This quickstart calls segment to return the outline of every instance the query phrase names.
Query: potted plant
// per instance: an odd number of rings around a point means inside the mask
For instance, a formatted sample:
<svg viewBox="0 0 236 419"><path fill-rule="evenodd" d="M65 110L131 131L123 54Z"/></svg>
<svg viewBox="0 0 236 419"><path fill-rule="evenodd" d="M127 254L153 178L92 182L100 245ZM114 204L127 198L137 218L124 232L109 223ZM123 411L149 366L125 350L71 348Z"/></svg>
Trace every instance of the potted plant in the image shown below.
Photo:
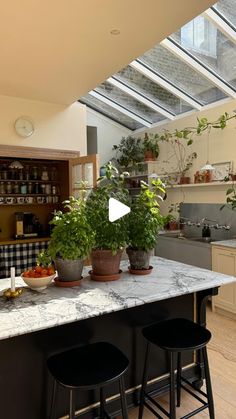
<svg viewBox="0 0 236 419"><path fill-rule="evenodd" d="M71 282L75 281L78 282L81 278L84 260L89 253L94 243L94 237L95 235L87 219L86 208L86 203L85 199L86 191L82 190L81 189L79 198L70 197L70 199L64 202L64 212L60 211L55 212L53 219L50 223L54 226L51 235L51 237L48 249L48 255L50 255L54 262L58 273L58 278L60 281Z"/></svg>
<svg viewBox="0 0 236 419"><path fill-rule="evenodd" d="M164 186L160 179L156 179L151 182L151 186L142 181L141 184L141 190L139 194L133 202L131 206L131 211L129 215L129 239L126 251L128 255L130 263L130 272L137 274L146 274L151 271L150 262L150 252L154 247L157 240L158 232L163 225L163 217L160 213L158 199L162 199L160 194L165 194Z"/></svg>
<svg viewBox="0 0 236 419"><path fill-rule="evenodd" d="M147 161L154 161L156 160L158 156L160 151L158 141L159 143L159 135L157 134L149 133L145 133L143 143L144 160Z"/></svg>
<svg viewBox="0 0 236 419"><path fill-rule="evenodd" d="M141 138L132 137L131 135L130 135L126 137L122 137L121 143L117 145L113 145L113 150L115 150L117 155L119 164L126 169L131 166L135 166L137 162L138 163L143 161L143 157L142 142Z"/></svg>
<svg viewBox="0 0 236 419"><path fill-rule="evenodd" d="M124 184L125 175L128 175L128 173L119 174L117 169L110 162L104 166L105 170L105 175L99 178L97 187L91 192L87 200L87 214L90 225L95 234L95 242L91 254L92 269L91 278L100 281L108 281L118 279L120 275L120 269L119 271L121 256L122 252L126 244L128 237L128 218L125 216L113 222L109 222L109 199L113 198L125 204L129 204L129 193Z"/></svg>

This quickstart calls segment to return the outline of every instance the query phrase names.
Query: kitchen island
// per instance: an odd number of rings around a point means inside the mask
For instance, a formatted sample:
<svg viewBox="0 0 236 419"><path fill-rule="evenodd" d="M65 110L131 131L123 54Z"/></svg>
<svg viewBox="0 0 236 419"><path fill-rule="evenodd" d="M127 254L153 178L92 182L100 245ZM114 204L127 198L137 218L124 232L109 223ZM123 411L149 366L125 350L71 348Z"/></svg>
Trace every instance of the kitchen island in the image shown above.
<svg viewBox="0 0 236 419"><path fill-rule="evenodd" d="M89 267L84 269L81 286L73 288L58 288L52 285L41 293L29 290L26 286L21 297L7 302L2 296L0 302L0 389L3 402L1 406L2 417L10 419L46 419L48 410L51 387L51 380L47 372L45 361L49 355L76 345L101 340L113 343L126 353L130 361L130 367L126 379L126 385L129 405L134 404L137 400L142 371L145 342L141 333L142 327L153 322L173 317L182 317L194 319L204 326L205 322L206 303L209 296L217 293L218 287L235 281L235 277L221 274L153 256L151 262L154 271L148 276L134 276L127 273L127 260L121 263L122 274L120 280L113 282L99 283L91 281L88 276ZM166 390L168 382L166 359L161 351L155 351L151 357L150 375L152 379L150 385L154 392ZM201 360L197 355L195 362L192 354L187 354L184 360L186 376L196 383L196 386L201 386L203 375ZM88 394L79 394L76 408L88 418L92 418L91 407L98 395L92 392ZM68 396L65 390L61 388L57 406L57 418L66 416L68 409ZM117 395L117 389L115 385L108 389L107 397ZM114 413L118 406L114 397L109 406L109 410ZM0 291L9 286L9 279L2 279L0 283ZM23 285L22 278L17 278L16 285Z"/></svg>

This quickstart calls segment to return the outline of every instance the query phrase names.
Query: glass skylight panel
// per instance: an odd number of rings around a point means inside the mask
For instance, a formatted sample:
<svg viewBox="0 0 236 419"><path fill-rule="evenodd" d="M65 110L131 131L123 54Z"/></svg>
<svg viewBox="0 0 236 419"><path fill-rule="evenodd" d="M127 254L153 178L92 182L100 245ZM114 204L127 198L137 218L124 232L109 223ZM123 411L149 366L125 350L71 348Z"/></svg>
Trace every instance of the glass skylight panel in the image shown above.
<svg viewBox="0 0 236 419"><path fill-rule="evenodd" d="M215 10L216 9L236 28L236 0L219 0L214 6Z"/></svg>
<svg viewBox="0 0 236 419"><path fill-rule="evenodd" d="M165 109L175 114L180 114L192 110L191 106L168 91L152 81L130 66L128 66L123 69L114 75L115 78L123 82L128 86L132 88L139 93L143 94L146 97L158 105L162 106Z"/></svg>
<svg viewBox="0 0 236 419"><path fill-rule="evenodd" d="M236 45L234 44L207 19L202 16L198 16L184 26L177 32L171 36L175 41L187 51L211 69L223 79L227 81L230 85L236 89Z"/></svg>
<svg viewBox="0 0 236 419"><path fill-rule="evenodd" d="M150 68L169 81L177 87L200 102L204 105L212 103L227 97L227 96L212 83L192 68L186 64L165 48L160 45L156 45L155 47L147 52L137 60L145 63Z"/></svg>
<svg viewBox="0 0 236 419"><path fill-rule="evenodd" d="M141 128L143 128L143 125L136 121L135 121L128 116L104 103L98 99L88 94L87 96L81 98L80 101L96 111L121 124L131 130L135 130Z"/></svg>
<svg viewBox="0 0 236 419"><path fill-rule="evenodd" d="M116 87L107 82L105 82L93 90L103 95L107 98L110 99L121 106L132 112L136 115L142 118L146 121L152 124L160 121L165 119L165 117L157 112L154 111L148 107Z"/></svg>

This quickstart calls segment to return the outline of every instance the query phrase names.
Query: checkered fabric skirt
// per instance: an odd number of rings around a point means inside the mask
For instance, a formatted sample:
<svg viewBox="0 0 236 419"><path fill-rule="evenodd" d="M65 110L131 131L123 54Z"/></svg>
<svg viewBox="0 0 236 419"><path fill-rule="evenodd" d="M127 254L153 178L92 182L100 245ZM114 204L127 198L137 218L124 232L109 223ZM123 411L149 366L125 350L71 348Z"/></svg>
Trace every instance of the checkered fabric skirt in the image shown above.
<svg viewBox="0 0 236 419"><path fill-rule="evenodd" d="M48 241L41 241L43 242L23 243L7 245L0 245L0 278L5 278L10 277L10 268L15 266L16 272L16 276L18 276L25 270L32 268L36 263L37 257L39 253L47 249L48 245Z"/></svg>

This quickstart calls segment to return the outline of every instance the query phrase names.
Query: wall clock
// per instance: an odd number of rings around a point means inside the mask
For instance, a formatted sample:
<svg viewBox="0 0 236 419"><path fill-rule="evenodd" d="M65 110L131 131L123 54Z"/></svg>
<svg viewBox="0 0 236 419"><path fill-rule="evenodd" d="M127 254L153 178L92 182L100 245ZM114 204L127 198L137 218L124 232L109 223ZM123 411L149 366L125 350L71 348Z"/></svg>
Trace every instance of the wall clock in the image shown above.
<svg viewBox="0 0 236 419"><path fill-rule="evenodd" d="M18 117L20 118L16 119L14 126L17 134L22 137L28 137L32 135L34 131L34 127L33 123L29 118L25 117Z"/></svg>

